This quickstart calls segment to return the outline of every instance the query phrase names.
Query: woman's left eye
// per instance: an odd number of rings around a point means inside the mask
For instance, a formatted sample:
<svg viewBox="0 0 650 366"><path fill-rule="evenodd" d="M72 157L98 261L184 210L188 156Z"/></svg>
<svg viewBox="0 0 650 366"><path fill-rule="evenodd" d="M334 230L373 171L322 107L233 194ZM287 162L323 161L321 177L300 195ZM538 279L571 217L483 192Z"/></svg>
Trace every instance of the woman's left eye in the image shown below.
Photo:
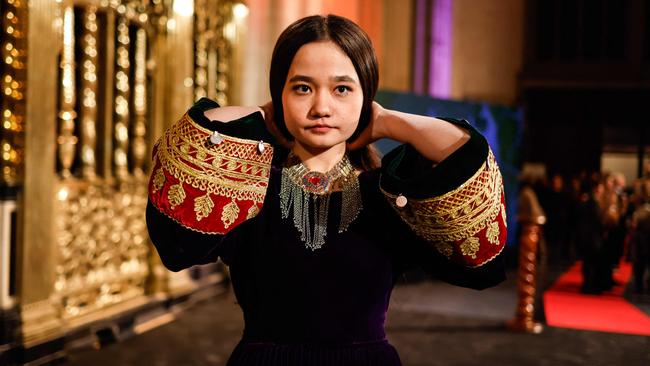
<svg viewBox="0 0 650 366"><path fill-rule="evenodd" d="M351 90L352 89L347 86L337 86L335 89L336 93L341 94L346 94L351 91Z"/></svg>

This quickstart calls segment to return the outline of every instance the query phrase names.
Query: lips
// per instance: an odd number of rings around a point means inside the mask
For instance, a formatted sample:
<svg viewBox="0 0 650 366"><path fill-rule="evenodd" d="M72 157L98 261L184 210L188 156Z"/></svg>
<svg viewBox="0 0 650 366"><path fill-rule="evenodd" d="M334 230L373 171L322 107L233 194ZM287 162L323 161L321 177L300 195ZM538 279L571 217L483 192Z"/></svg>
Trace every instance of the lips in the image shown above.
<svg viewBox="0 0 650 366"><path fill-rule="evenodd" d="M307 126L307 130L311 131L315 133L325 133L333 129L334 129L334 127L324 124L320 125L316 125L308 127Z"/></svg>

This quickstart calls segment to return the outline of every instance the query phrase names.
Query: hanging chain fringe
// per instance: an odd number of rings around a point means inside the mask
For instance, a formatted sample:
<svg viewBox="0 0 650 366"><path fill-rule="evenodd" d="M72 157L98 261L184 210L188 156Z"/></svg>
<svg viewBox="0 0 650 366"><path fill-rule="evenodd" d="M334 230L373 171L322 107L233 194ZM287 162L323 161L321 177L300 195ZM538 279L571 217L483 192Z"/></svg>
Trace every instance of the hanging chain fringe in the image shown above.
<svg viewBox="0 0 650 366"><path fill-rule="evenodd" d="M282 173L280 196L281 202L281 213L283 220L293 213L293 222L307 248L313 251L319 249L324 245L327 232L327 224L331 192L333 187L339 188L342 192L340 221L338 230L339 234L345 232L363 208L358 176L346 156L330 173L322 174L318 178L327 180L325 188L317 193L313 193L314 189L305 186L308 182L309 177L313 177L314 173L307 170L305 166L301 163L288 167L283 168Z"/></svg>

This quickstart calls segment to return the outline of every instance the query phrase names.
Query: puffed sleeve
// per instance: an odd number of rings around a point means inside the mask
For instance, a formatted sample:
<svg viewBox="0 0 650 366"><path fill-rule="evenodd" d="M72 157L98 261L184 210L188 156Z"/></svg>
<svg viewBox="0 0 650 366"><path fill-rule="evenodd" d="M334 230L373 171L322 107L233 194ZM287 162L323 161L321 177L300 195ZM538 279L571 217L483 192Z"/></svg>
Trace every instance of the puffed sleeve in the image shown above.
<svg viewBox="0 0 650 366"><path fill-rule="evenodd" d="M204 97L185 113L180 120L165 131L153 148L153 166L148 188L148 203L146 215L149 234L165 266L172 270L180 270L187 267L216 260L223 242L232 236L231 232L242 223L255 217L262 208L268 185L274 149L274 139L266 130L261 113L257 112L228 123L207 120L203 112L219 106L216 103Z"/></svg>
<svg viewBox="0 0 650 366"><path fill-rule="evenodd" d="M485 138L464 120L444 119L448 122L469 130L470 139L447 158L435 166L409 145L402 145L387 154L382 160L382 172L380 180L380 188L388 202L410 229L425 245L426 249L419 254L420 259L432 263L420 263L424 267L430 267L442 277L450 276L447 281L469 287L483 287L500 282L504 277L503 262L499 255L505 246L506 232L505 203L502 178L494 156ZM473 284L472 276L479 282L488 280L484 283ZM452 271L459 275L448 275Z"/></svg>

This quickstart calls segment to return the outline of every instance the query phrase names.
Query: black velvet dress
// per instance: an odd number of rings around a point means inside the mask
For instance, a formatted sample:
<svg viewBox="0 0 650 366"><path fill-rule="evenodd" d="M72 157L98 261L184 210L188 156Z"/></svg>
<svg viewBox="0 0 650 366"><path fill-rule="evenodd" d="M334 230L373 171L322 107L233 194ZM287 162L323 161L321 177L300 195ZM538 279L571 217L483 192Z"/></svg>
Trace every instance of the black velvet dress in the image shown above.
<svg viewBox="0 0 650 366"><path fill-rule="evenodd" d="M150 236L165 266L174 271L220 259L229 266L235 295L244 315L245 327L242 338L228 362L230 366L254 365L258 366L301 365L398 366L400 362L397 352L387 341L384 327L391 291L396 281L405 271L417 266L452 284L479 289L495 285L505 279L501 255L476 268L455 264L442 255L430 244L418 237L389 204L380 188L400 185L404 191L417 191L424 196L444 193L466 181L485 160L486 142L473 130L471 140L434 169L411 149L401 149L401 165L391 174L377 170L362 173L359 177L363 209L347 231L339 233L337 224L328 224L324 247L313 251L305 247L291 218L281 219L280 196L281 168L272 166L263 207L257 216L244 222L224 236L205 235L180 225L149 202L146 215ZM340 219L341 193L336 192L331 195L328 223L338 223ZM197 104L194 118L200 122L203 110L213 106ZM391 166L389 159L396 159L394 153L385 157L384 166ZM245 118L261 119L259 113Z"/></svg>

